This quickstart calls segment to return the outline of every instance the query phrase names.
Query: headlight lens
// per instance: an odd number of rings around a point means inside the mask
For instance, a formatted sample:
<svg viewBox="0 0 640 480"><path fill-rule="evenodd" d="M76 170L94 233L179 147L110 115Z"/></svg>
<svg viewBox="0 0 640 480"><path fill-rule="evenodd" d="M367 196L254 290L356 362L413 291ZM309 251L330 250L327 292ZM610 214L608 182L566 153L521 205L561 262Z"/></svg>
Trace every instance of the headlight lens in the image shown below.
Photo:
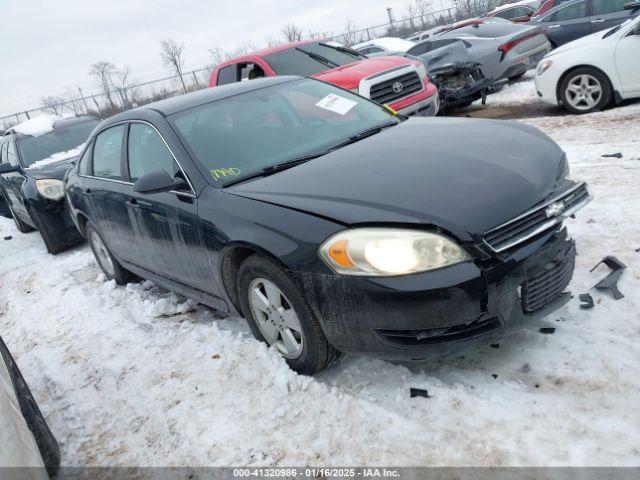
<svg viewBox="0 0 640 480"><path fill-rule="evenodd" d="M553 64L554 63L550 60L545 60L541 62L540 62L537 68L537 75L540 76L544 74Z"/></svg>
<svg viewBox="0 0 640 480"><path fill-rule="evenodd" d="M558 171L557 181L559 181L569 177L570 173L570 169L566 154L564 154L559 164Z"/></svg>
<svg viewBox="0 0 640 480"><path fill-rule="evenodd" d="M64 185L62 181L55 179L44 179L36 181L36 187L38 191L43 197L48 199L57 201L63 199L65 194L64 189Z"/></svg>
<svg viewBox="0 0 640 480"><path fill-rule="evenodd" d="M411 230L379 228L361 228L341 232L328 239L320 248L319 252L324 261L337 273L355 276L393 276L404 275L432 270L470 260L472 259L464 250L451 240L439 234Z"/></svg>

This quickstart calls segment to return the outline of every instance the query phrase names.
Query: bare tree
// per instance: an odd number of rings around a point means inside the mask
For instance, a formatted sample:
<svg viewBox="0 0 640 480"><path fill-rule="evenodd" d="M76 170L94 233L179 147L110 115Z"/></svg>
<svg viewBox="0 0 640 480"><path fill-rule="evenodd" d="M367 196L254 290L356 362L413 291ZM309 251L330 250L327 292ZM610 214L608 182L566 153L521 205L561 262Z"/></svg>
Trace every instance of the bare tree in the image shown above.
<svg viewBox="0 0 640 480"><path fill-rule="evenodd" d="M184 44L178 44L174 39L169 39L161 41L161 50L160 55L163 62L167 67L179 77L184 92L187 93L187 88L183 76L183 70L185 61L183 57L184 49Z"/></svg>
<svg viewBox="0 0 640 480"><path fill-rule="evenodd" d="M112 109L117 107L111 95L113 88L113 76L117 70L114 64L110 62L102 61L103 62L98 62L92 65L89 73L97 78L102 88L104 94L109 104Z"/></svg>
<svg viewBox="0 0 640 480"><path fill-rule="evenodd" d="M414 22L415 18L417 15L417 9L416 5L414 1L411 1L406 4L407 18L407 19L409 23L409 27L411 30L415 30L415 26Z"/></svg>
<svg viewBox="0 0 640 480"><path fill-rule="evenodd" d="M229 59L229 54L218 46L208 50L212 62L212 66L214 67L220 64Z"/></svg>
<svg viewBox="0 0 640 480"><path fill-rule="evenodd" d="M341 37L342 43L349 47L354 45L358 43L358 39L356 29L356 25L351 19L347 19L345 30Z"/></svg>
<svg viewBox="0 0 640 480"><path fill-rule="evenodd" d="M281 40L274 35L272 34L271 34L266 37L265 41L268 47L276 46L282 43Z"/></svg>
<svg viewBox="0 0 640 480"><path fill-rule="evenodd" d="M281 32L287 42L294 42L302 40L302 30L294 23L287 23L281 28Z"/></svg>
<svg viewBox="0 0 640 480"><path fill-rule="evenodd" d="M422 26L423 29L428 27L427 17L432 7L431 0L414 0L415 5L417 14L419 15Z"/></svg>
<svg viewBox="0 0 640 480"><path fill-rule="evenodd" d="M127 110L133 108L134 100L136 93L133 88L133 84L130 78L130 68L126 66L117 72L117 82L116 89L122 103L123 109Z"/></svg>
<svg viewBox="0 0 640 480"><path fill-rule="evenodd" d="M42 109L54 115L61 115L64 111L64 107L65 99L60 96L46 96L41 99L41 103Z"/></svg>

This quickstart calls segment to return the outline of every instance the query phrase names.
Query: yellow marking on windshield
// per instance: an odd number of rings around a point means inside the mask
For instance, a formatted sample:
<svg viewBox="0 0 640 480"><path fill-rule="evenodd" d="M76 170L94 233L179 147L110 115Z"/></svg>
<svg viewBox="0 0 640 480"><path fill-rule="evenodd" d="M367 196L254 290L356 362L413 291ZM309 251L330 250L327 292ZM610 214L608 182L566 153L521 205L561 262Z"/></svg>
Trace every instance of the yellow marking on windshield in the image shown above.
<svg viewBox="0 0 640 480"><path fill-rule="evenodd" d="M226 167L228 168L214 169L210 171L214 179L215 180L219 180L226 177L234 177L240 175L241 171L240 169L233 167Z"/></svg>

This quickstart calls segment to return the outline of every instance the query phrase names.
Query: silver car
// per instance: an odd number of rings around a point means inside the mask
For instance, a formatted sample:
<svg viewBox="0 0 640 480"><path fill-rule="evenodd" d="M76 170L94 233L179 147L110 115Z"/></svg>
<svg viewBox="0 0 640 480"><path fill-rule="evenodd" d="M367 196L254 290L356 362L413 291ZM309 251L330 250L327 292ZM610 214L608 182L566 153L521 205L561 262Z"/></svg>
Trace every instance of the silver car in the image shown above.
<svg viewBox="0 0 640 480"><path fill-rule="evenodd" d="M471 58L478 63L485 77L496 81L505 80L515 80L519 78L530 69L536 67L539 61L552 49L551 45L542 28L536 26L522 25L510 23L486 23L462 28L434 37L418 44L406 53L417 57L451 45L457 42L461 42L469 52Z"/></svg>
<svg viewBox="0 0 640 480"><path fill-rule="evenodd" d="M20 469L15 471L16 477L22 480L47 479L49 475L53 476L58 472L60 461L60 450L57 442L52 434L15 362L0 337L0 471L4 468Z"/></svg>

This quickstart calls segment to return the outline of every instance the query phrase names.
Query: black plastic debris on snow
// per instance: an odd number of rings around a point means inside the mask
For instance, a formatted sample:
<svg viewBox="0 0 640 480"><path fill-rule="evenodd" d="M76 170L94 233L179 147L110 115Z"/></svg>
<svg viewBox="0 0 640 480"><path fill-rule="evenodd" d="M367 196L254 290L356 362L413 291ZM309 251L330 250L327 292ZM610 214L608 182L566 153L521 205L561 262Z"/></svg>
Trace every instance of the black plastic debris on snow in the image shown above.
<svg viewBox="0 0 640 480"><path fill-rule="evenodd" d="M428 399L433 397L434 396L430 395L426 389L414 388L410 388L410 398L414 398L419 397Z"/></svg>
<svg viewBox="0 0 640 480"><path fill-rule="evenodd" d="M554 334L556 330L556 328L554 327L542 327L538 330L543 334Z"/></svg>
<svg viewBox="0 0 640 480"><path fill-rule="evenodd" d="M603 263L609 267L612 271L611 273L597 284L593 287L599 290L606 290L610 291L616 301L617 300L625 297L618 289L617 283L623 272L628 267L614 256L607 256L589 271L592 272L601 264Z"/></svg>
<svg viewBox="0 0 640 480"><path fill-rule="evenodd" d="M12 239L14 237L10 236L5 236L4 239L6 241L8 241Z"/></svg>
<svg viewBox="0 0 640 480"><path fill-rule="evenodd" d="M623 158L623 154L619 152L618 153L608 154L604 154L603 153L602 158L616 158L620 159Z"/></svg>
<svg viewBox="0 0 640 480"><path fill-rule="evenodd" d="M594 307L594 302L593 298L590 294L586 293L587 294L580 294L579 297L580 303L581 301L580 308L583 309L590 309Z"/></svg>

